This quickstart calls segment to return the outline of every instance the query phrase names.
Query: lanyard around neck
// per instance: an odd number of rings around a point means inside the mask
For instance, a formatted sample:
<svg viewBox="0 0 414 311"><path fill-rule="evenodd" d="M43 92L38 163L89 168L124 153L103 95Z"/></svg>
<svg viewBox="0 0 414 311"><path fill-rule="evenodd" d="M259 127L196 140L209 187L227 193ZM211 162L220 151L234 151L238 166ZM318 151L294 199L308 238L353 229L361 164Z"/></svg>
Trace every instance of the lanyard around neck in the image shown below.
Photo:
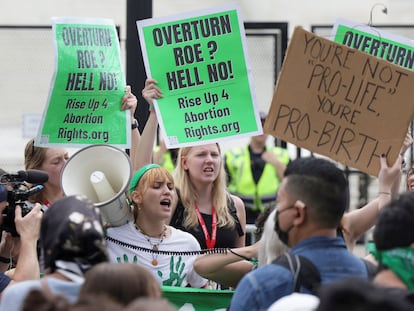
<svg viewBox="0 0 414 311"><path fill-rule="evenodd" d="M216 244L217 224L217 217L214 206L212 208L212 234L211 239L209 234L204 220L197 205L195 205L196 213L197 211L197 216L203 231L206 243L207 248L210 249L214 248L215 244Z"/></svg>

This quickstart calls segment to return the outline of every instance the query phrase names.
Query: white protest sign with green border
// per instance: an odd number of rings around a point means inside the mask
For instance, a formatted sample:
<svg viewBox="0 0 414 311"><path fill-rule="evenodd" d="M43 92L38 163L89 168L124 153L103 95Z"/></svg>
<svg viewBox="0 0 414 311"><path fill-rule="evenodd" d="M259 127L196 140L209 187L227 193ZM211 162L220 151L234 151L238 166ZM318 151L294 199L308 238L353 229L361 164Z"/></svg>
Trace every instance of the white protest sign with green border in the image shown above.
<svg viewBox="0 0 414 311"><path fill-rule="evenodd" d="M332 33L333 40L338 43L348 46L385 60L410 70L414 70L414 41L398 35L384 31L378 28L368 26L364 24L359 24L339 18L335 22ZM384 72L384 79L386 79L385 74Z"/></svg>
<svg viewBox="0 0 414 311"><path fill-rule="evenodd" d="M155 106L161 130L168 148L196 145L225 140L229 138L258 135L263 132L255 101L251 79L251 72L246 54L246 48L244 27L239 14L237 5L233 4L179 15L137 21L137 25L147 76L157 80L164 97L157 100Z"/></svg>
<svg viewBox="0 0 414 311"><path fill-rule="evenodd" d="M122 97L125 93L125 80L121 62L118 36L113 21L106 19L74 18L62 18L54 18L52 26L55 46L55 70L53 76L46 109L45 109L35 142L35 146L55 147L68 144L72 147L81 147L93 144L108 144L124 148L130 148L130 112L120 110Z"/></svg>

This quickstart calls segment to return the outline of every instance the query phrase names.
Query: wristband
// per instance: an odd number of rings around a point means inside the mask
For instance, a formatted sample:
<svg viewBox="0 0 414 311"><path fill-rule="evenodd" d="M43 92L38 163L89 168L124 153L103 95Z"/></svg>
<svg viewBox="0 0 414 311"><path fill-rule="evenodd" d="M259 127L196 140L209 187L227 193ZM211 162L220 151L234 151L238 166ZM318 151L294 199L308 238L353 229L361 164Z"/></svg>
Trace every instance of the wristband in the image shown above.
<svg viewBox="0 0 414 311"><path fill-rule="evenodd" d="M131 124L131 128L132 130L138 128L138 122L135 118L134 123Z"/></svg>
<svg viewBox="0 0 414 311"><path fill-rule="evenodd" d="M2 263L9 264L11 260L9 259L11 258L8 258L0 256L0 263Z"/></svg>
<svg viewBox="0 0 414 311"><path fill-rule="evenodd" d="M149 104L149 109L150 113L151 111L155 111L155 108L153 104Z"/></svg>

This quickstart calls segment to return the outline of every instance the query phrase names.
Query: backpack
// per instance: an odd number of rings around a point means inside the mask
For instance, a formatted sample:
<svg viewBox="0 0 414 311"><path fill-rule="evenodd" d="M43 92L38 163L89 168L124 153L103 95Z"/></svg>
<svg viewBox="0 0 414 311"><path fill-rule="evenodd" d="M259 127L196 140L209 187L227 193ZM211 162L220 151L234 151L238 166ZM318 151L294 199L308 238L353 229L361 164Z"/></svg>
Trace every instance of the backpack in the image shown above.
<svg viewBox="0 0 414 311"><path fill-rule="evenodd" d="M294 284L292 292L300 292L300 287L302 286L311 291L311 293L315 294L317 288L321 282L321 278L319 270L316 267L310 260L305 257L298 255L293 255L287 252L275 259L271 264L276 264L282 266L291 271L294 277Z"/></svg>
<svg viewBox="0 0 414 311"><path fill-rule="evenodd" d="M315 294L318 287L321 283L321 278L319 270L317 268L310 260L303 256L298 255L294 255L288 252L275 259L271 264L276 264L282 266L291 271L294 277L294 281L293 292L300 292L300 289L302 286L307 289L313 294ZM369 280L372 280L376 274L378 270L377 266L371 262L362 258L361 259L365 264L367 271Z"/></svg>

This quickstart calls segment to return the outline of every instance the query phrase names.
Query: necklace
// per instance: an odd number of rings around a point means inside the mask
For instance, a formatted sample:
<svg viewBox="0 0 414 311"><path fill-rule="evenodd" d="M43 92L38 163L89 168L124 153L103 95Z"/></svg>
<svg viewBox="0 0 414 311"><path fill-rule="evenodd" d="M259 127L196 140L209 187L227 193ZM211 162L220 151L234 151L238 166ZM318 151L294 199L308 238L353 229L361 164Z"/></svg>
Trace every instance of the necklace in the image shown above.
<svg viewBox="0 0 414 311"><path fill-rule="evenodd" d="M153 252L151 252L152 258L151 264L154 266L157 266L158 264L158 259L157 261L159 246L163 241L166 236L167 228L167 227L165 224L162 231L159 235L159 239L158 243L154 243L151 241L151 237L146 234L141 228L140 229L136 223L135 225L136 229L141 233L151 246Z"/></svg>

